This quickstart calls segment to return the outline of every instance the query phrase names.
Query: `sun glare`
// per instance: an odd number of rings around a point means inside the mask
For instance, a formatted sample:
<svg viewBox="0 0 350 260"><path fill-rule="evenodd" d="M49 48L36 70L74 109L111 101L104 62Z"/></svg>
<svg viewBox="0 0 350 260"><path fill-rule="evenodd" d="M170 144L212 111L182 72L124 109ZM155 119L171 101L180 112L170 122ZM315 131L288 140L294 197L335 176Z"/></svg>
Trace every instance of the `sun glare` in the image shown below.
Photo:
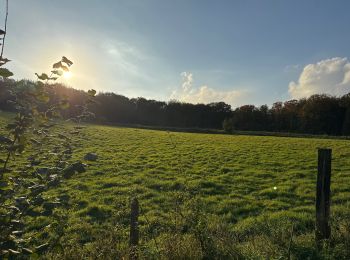
<svg viewBox="0 0 350 260"><path fill-rule="evenodd" d="M64 78L68 79L72 77L72 76L71 72L67 71L69 72L64 72L63 77L64 75Z"/></svg>

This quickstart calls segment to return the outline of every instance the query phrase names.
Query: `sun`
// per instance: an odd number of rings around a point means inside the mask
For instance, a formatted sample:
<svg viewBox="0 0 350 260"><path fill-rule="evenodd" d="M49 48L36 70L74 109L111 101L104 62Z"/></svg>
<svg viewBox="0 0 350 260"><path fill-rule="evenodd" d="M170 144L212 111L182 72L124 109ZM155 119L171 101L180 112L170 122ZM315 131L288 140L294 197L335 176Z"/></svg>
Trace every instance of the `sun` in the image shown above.
<svg viewBox="0 0 350 260"><path fill-rule="evenodd" d="M63 75L64 78L68 79L72 77L72 75L70 71L66 71L68 72L64 72Z"/></svg>

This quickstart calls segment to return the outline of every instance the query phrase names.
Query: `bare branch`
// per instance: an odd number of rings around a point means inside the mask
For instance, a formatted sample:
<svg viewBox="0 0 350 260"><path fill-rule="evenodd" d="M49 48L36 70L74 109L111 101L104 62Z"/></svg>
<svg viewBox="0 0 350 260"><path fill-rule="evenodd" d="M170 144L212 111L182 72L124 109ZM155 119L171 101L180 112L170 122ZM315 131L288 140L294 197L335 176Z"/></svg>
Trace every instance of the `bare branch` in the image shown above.
<svg viewBox="0 0 350 260"><path fill-rule="evenodd" d="M3 54L5 44L5 40L7 32L7 27L8 11L8 0L6 0L6 8L5 21L5 25L4 29L5 33L2 39L1 51L0 58L1 60L3 56Z"/></svg>

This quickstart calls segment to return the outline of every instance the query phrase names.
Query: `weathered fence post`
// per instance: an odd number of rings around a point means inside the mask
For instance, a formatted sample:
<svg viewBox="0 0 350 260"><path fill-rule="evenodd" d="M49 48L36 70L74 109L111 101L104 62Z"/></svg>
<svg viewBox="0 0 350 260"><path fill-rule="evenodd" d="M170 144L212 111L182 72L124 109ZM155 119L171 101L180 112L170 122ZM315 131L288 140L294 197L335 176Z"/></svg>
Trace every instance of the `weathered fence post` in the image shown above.
<svg viewBox="0 0 350 260"><path fill-rule="evenodd" d="M330 193L331 171L331 157L332 149L318 149L318 172L317 176L316 207L316 227L315 234L316 242L319 242L324 239L328 239L330 237L331 231L329 224L330 206Z"/></svg>
<svg viewBox="0 0 350 260"><path fill-rule="evenodd" d="M139 203L137 199L138 198L133 198L131 202L130 224L130 239L129 243L130 249L130 259L138 259L137 248L139 240L139 229L138 225L139 209Z"/></svg>

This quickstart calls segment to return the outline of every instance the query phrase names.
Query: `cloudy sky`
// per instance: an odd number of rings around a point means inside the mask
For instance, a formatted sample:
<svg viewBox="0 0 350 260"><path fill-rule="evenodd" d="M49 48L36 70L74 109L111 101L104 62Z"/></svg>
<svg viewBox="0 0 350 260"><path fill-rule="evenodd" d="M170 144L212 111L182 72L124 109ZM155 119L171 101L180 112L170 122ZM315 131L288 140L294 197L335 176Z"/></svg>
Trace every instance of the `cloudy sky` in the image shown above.
<svg viewBox="0 0 350 260"><path fill-rule="evenodd" d="M94 88L100 91L111 91L131 97L141 96L163 100L175 99L194 103L224 101L234 106L245 104L271 104L275 101L306 97L315 93L325 93L341 95L350 91L350 36L349 32L350 18L350 1L296 0L284 1L270 0L173 0L63 0L59 1L37 0L10 0L7 42L5 48L5 56L13 61L8 66L15 74L15 78L35 79L34 73L49 71L51 64L64 55L73 60L72 77L61 79L64 83L75 88L84 89ZM3 22L5 0L0 0L0 18Z"/></svg>

